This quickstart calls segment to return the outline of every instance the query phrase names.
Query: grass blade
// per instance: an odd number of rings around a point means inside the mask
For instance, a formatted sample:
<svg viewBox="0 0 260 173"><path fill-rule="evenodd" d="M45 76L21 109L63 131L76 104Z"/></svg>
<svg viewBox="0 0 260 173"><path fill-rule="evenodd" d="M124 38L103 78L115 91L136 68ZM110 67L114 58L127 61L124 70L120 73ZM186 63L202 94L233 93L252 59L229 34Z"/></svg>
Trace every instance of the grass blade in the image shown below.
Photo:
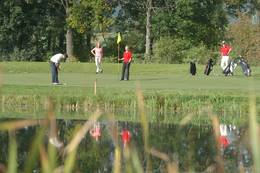
<svg viewBox="0 0 260 173"><path fill-rule="evenodd" d="M113 173L121 173L121 152L119 146L115 147L115 157L113 167Z"/></svg>
<svg viewBox="0 0 260 173"><path fill-rule="evenodd" d="M254 166L255 172L260 172L260 156L259 145L260 147L259 138L259 128L256 117L256 99L254 94L252 94L249 100L249 129L251 145L253 153L254 161Z"/></svg>
<svg viewBox="0 0 260 173"><path fill-rule="evenodd" d="M216 159L217 161L216 168L218 173L223 173L225 172L224 167L223 158L222 160L221 153L221 145L219 140L220 136L220 131L219 126L220 124L218 119L217 116L210 115L210 116L212 123L214 133L215 141L216 141L217 153Z"/></svg>
<svg viewBox="0 0 260 173"><path fill-rule="evenodd" d="M146 172L151 172L152 168L150 159L149 144L149 123L147 115L145 112L145 109L144 98L140 88L138 87L137 86L136 92L138 104L138 109L139 111L141 124L143 132L143 136L144 146L146 154L147 163L146 168Z"/></svg>
<svg viewBox="0 0 260 173"><path fill-rule="evenodd" d="M25 165L24 172L25 173L33 172L33 170L36 164L37 164L36 160L38 159L39 153L39 147L43 142L43 141L46 131L45 127L40 128L36 134L35 139L33 141L30 152L29 153L29 159L28 157L27 161Z"/></svg>
<svg viewBox="0 0 260 173"><path fill-rule="evenodd" d="M75 150L76 150L77 147L81 141L84 137L85 135L92 126L95 121L100 117L101 113L100 111L96 111L83 126L75 135L74 137L68 145L66 146L65 150L68 154L69 153Z"/></svg>
<svg viewBox="0 0 260 173"><path fill-rule="evenodd" d="M71 150L68 154L65 161L64 166L64 173L69 173L73 172L73 168L75 163L76 155L76 150Z"/></svg>
<svg viewBox="0 0 260 173"><path fill-rule="evenodd" d="M17 145L15 137L15 132L10 132L9 135L9 142L10 140L9 148L10 146L9 151L8 166L7 173L16 173L17 171Z"/></svg>
<svg viewBox="0 0 260 173"><path fill-rule="evenodd" d="M77 148L79 144L85 136L85 135L89 130L92 126L95 121L101 116L101 113L98 109L81 128L75 135L73 139L71 141L65 148L65 154L67 154L67 156L65 160L64 171L65 173L69 173L72 172L75 162L76 155L77 149Z"/></svg>
<svg viewBox="0 0 260 173"><path fill-rule="evenodd" d="M17 130L21 129L25 127L40 125L46 125L47 123L47 121L45 120L18 120L16 121L12 121L4 122L0 124L0 130L4 131L9 130Z"/></svg>
<svg viewBox="0 0 260 173"><path fill-rule="evenodd" d="M161 152L157 150L152 148L150 151L151 155L152 155L162 160L166 163L166 167L167 167L166 169L168 173L178 173L178 168L177 164L171 161L170 160L169 156L164 153Z"/></svg>

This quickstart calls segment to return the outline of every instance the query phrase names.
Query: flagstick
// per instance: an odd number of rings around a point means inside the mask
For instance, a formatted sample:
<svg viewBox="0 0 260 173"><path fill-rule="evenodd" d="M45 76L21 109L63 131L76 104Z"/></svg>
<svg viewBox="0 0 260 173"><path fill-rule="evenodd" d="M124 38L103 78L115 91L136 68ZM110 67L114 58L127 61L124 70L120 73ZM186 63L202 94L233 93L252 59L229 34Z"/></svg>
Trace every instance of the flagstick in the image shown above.
<svg viewBox="0 0 260 173"><path fill-rule="evenodd" d="M118 78L120 78L119 68L119 64L120 54L120 43L118 43L118 66L117 64L118 70Z"/></svg>
<svg viewBox="0 0 260 173"><path fill-rule="evenodd" d="M96 97L97 91L97 79L95 79L94 84L94 94Z"/></svg>

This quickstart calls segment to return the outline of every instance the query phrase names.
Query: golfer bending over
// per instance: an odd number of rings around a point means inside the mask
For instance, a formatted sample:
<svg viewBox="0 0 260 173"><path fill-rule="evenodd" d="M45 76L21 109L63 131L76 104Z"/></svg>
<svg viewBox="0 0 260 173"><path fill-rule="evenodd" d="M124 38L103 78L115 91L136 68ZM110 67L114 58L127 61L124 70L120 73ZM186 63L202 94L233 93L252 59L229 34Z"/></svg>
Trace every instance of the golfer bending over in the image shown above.
<svg viewBox="0 0 260 173"><path fill-rule="evenodd" d="M129 80L129 72L130 66L132 59L132 54L130 50L129 52L129 48L127 45L125 48L125 51L123 55L123 58L119 60L123 60L122 74L121 79L122 80Z"/></svg>
<svg viewBox="0 0 260 173"><path fill-rule="evenodd" d="M220 48L221 58L221 67L223 70L224 71L228 65L229 61L229 53L231 52L232 48L228 45L224 42L226 41L222 41L222 47Z"/></svg>
<svg viewBox="0 0 260 173"><path fill-rule="evenodd" d="M61 59L65 59L67 58L67 54L63 54L59 53L60 54L57 54L51 57L50 62L52 77L52 83L53 85L57 85L60 84L58 78L58 72L60 69L60 63Z"/></svg>
<svg viewBox="0 0 260 173"><path fill-rule="evenodd" d="M100 73L98 72L102 73L103 71L101 66L101 62L103 55L103 50L101 46L100 48L100 44L98 41L96 44L96 47L91 50L91 52L94 56L95 58L96 70L96 74Z"/></svg>

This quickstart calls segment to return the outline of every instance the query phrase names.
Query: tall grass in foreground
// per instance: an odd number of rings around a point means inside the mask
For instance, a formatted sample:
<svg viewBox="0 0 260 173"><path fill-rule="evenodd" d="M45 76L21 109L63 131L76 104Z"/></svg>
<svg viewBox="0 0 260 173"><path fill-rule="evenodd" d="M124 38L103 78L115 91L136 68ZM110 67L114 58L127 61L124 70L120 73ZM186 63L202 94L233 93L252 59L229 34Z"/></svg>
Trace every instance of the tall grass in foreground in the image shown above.
<svg viewBox="0 0 260 173"><path fill-rule="evenodd" d="M6 172L11 173L16 173L20 172L29 173L33 172L34 168L38 166L42 173L73 173L78 171L75 166L77 159L77 150L78 146L95 121L99 119L101 113L98 109L80 128L75 128L75 133L67 145L60 148L56 148L49 143L45 146L44 142L44 138L47 129L49 132L49 138L57 138L56 118L54 112L53 104L52 100L48 100L48 114L45 120L29 120L5 122L0 123L0 130L9 132L9 156L8 163L6 166ZM125 148L121 148L118 143L118 131L114 114L108 117L109 121L113 122L113 127L110 133L111 137L115 144L114 152L113 173L119 173L123 172L136 173L152 172L153 168L151 159L156 158L160 159L165 163L164 165L163 172L172 173L178 173L179 171L178 161L173 159L165 153L162 152L150 145L149 140L149 122L147 113L145 107L144 97L140 89L137 89L136 93L137 99L139 123L141 122L146 161L144 165L138 155L138 146L129 146ZM17 161L17 144L15 134L16 131L27 126L41 126L32 144L30 154L23 170L18 170ZM249 99L249 130L251 145L254 157L254 172L260 172L260 159L259 148L260 144L259 139L259 125L256 120L256 103L254 97ZM223 164L224 161L219 152L217 153L216 164L208 168L205 172L209 172L224 173L225 171ZM217 141L220 135L219 132L219 119L212 113L210 109L206 108L205 110L210 118L216 140ZM189 114L180 122L180 129L194 119L193 115ZM217 142L216 147L218 152L220 150L220 144ZM188 168L189 172L194 172L192 167ZM243 172L242 167L239 172Z"/></svg>
<svg viewBox="0 0 260 173"><path fill-rule="evenodd" d="M254 158L254 168L255 172L260 172L260 136L260 128L257 122L256 117L257 113L256 112L256 99L254 95L252 94L249 100L249 107L250 111L249 118L249 124L250 140Z"/></svg>

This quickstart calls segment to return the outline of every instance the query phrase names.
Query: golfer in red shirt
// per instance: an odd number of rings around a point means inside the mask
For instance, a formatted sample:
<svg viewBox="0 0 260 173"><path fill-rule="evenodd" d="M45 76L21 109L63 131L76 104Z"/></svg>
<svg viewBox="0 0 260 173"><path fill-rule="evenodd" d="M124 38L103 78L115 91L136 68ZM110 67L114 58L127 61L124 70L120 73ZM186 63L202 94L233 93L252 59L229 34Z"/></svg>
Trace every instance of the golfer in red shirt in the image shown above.
<svg viewBox="0 0 260 173"><path fill-rule="evenodd" d="M122 80L129 80L129 72L130 66L132 59L132 54L130 50L129 52L129 48L127 45L125 48L125 51L123 55L123 58L119 60L123 60L122 74L121 79Z"/></svg>
<svg viewBox="0 0 260 173"><path fill-rule="evenodd" d="M231 52L232 48L228 45L224 42L226 41L222 41L222 47L220 48L221 58L222 56L221 61L221 67L223 70L224 71L228 65L229 61L229 53Z"/></svg>

